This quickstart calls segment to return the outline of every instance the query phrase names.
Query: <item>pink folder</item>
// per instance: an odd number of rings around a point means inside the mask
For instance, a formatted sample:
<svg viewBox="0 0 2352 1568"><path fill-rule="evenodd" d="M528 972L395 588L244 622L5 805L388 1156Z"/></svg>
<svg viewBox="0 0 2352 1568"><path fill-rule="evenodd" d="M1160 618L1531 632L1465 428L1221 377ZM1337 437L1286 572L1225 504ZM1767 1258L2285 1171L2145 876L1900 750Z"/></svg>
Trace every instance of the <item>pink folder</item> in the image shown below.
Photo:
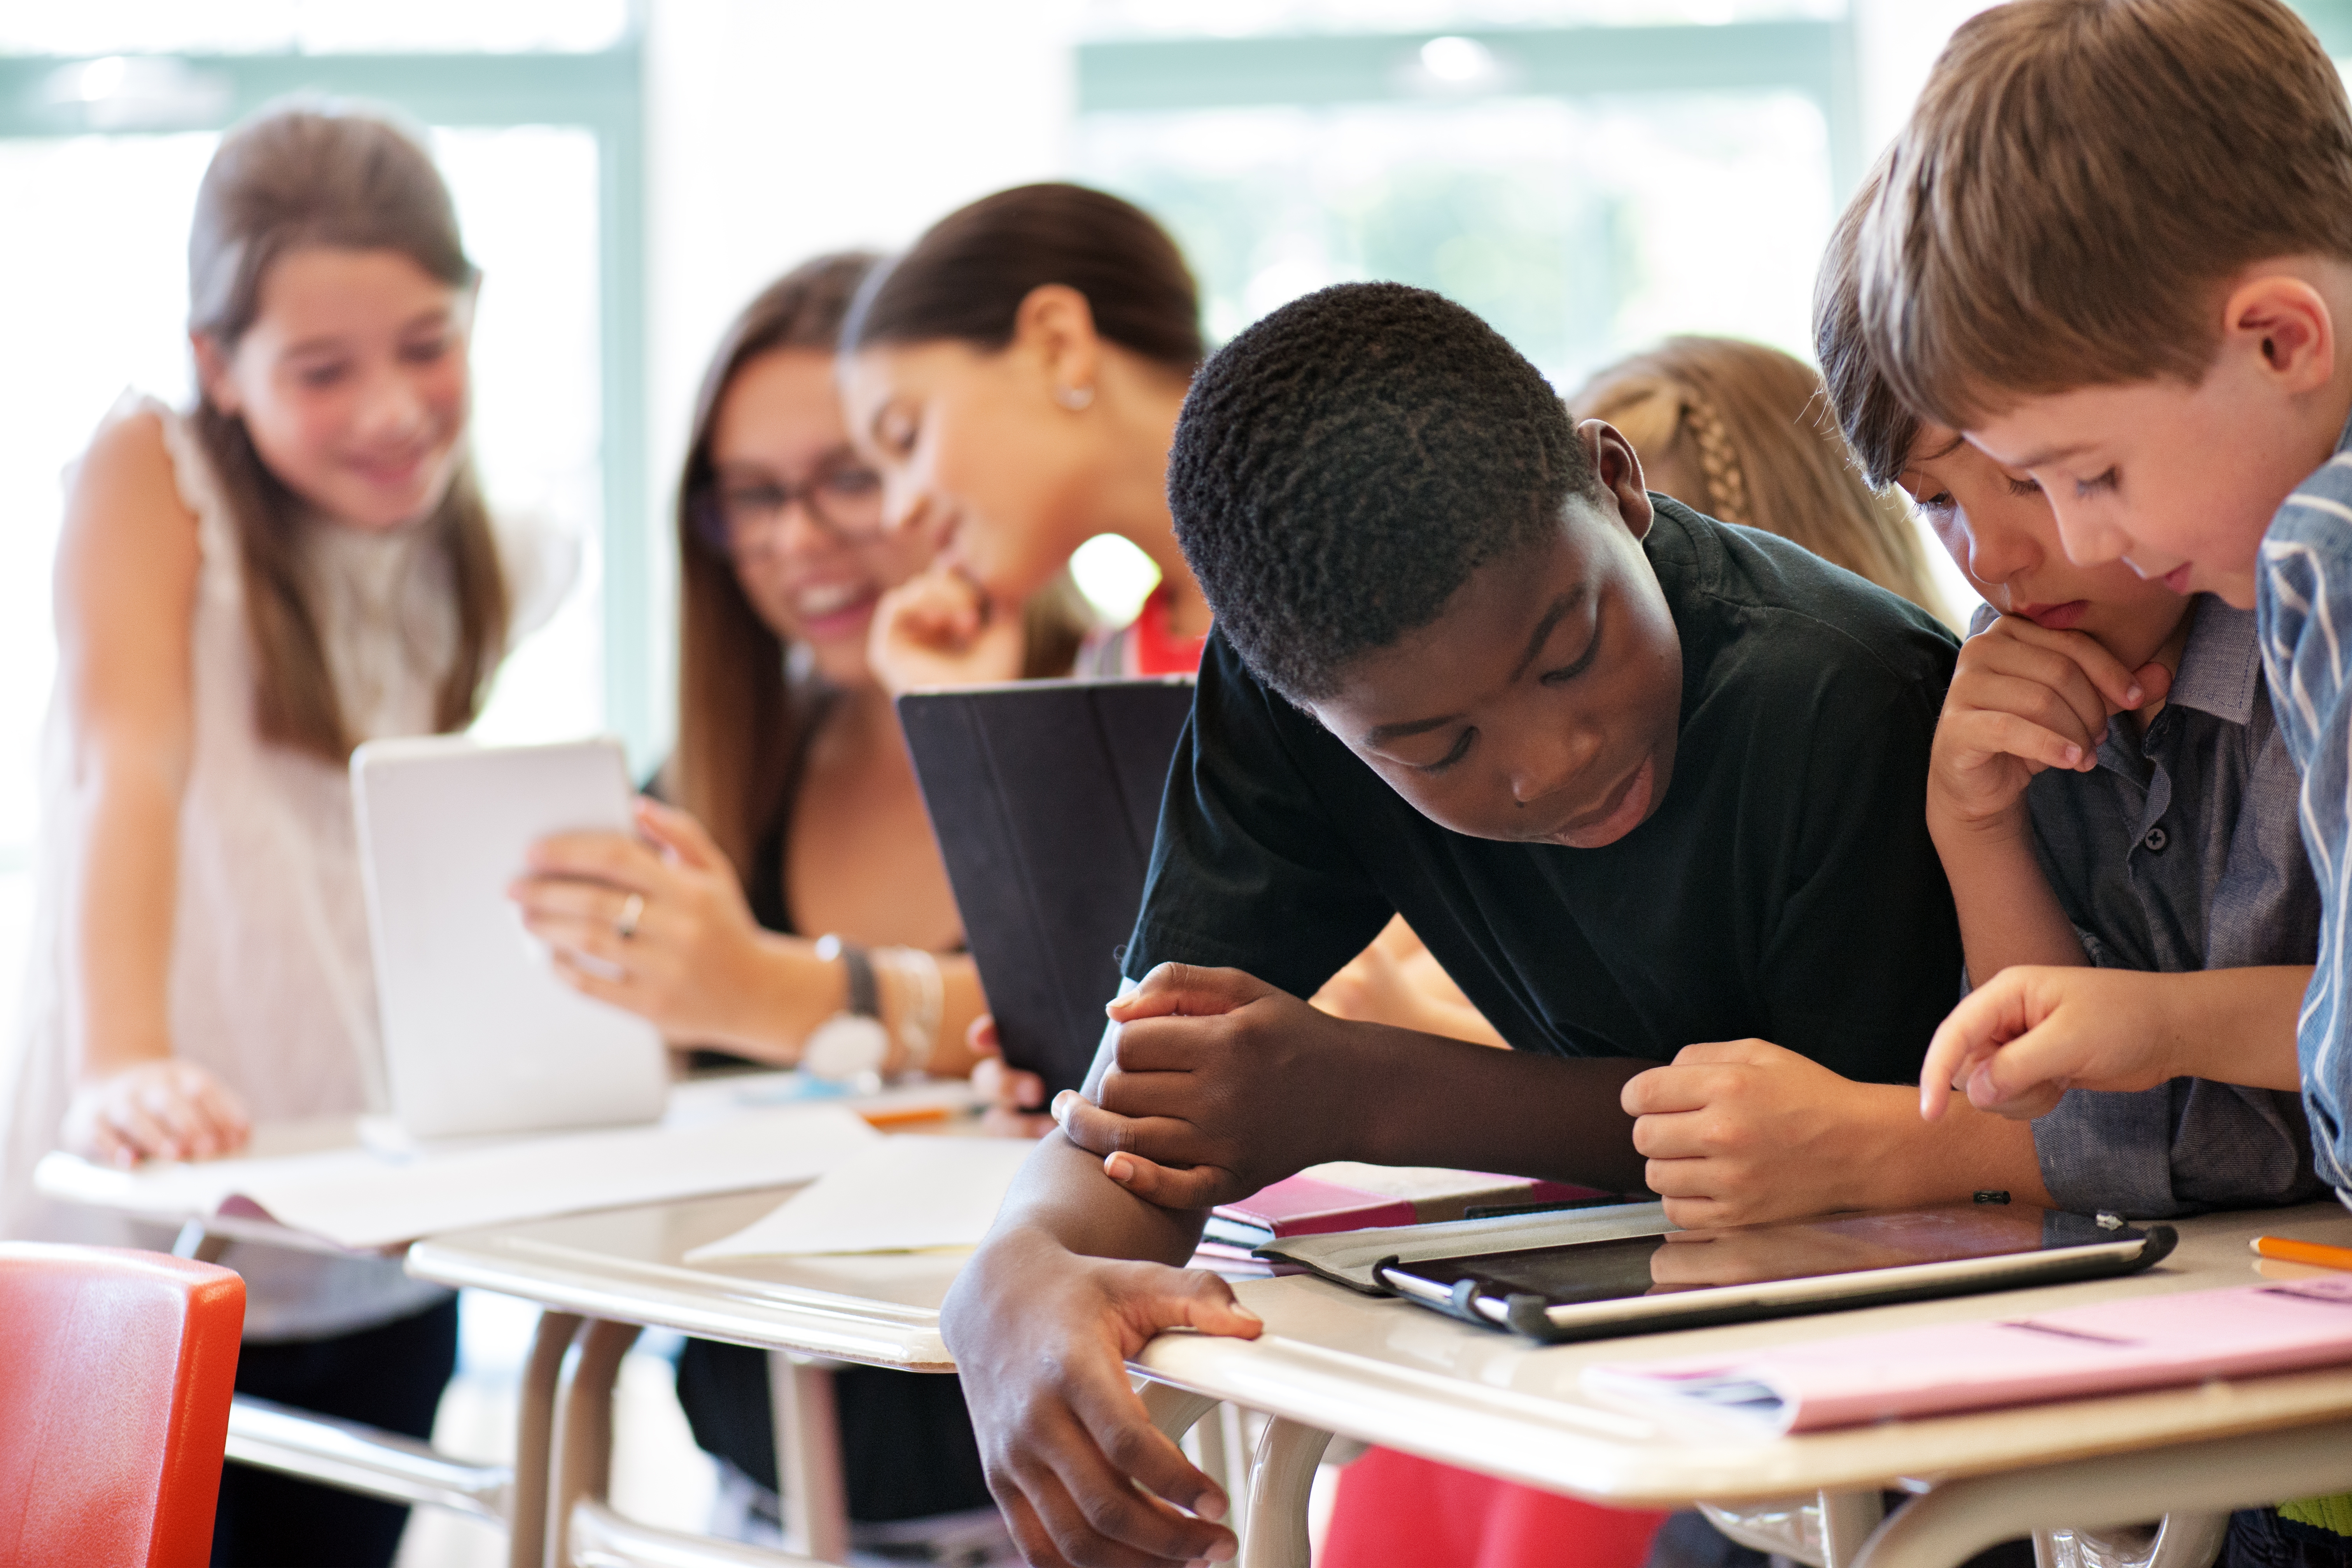
<svg viewBox="0 0 2352 1568"><path fill-rule="evenodd" d="M2032 1315L1814 1342L1739 1356L1595 1364L1582 1373L1588 1389L1614 1400L1705 1414L1771 1432L1796 1433L1868 1423L2352 1363L2352 1279L2315 1279L2110 1301Z"/></svg>
<svg viewBox="0 0 2352 1568"><path fill-rule="evenodd" d="M1460 1218L1465 1206L1480 1204L1529 1204L1570 1202L1605 1196L1597 1189L1540 1180L1483 1173L1415 1170L1400 1173L1421 1180L1405 1183L1407 1191L1383 1193L1302 1173L1280 1180L1244 1198L1215 1207L1214 1216L1264 1228L1276 1239ZM1368 1172L1366 1180L1377 1180L1376 1168L1354 1167Z"/></svg>

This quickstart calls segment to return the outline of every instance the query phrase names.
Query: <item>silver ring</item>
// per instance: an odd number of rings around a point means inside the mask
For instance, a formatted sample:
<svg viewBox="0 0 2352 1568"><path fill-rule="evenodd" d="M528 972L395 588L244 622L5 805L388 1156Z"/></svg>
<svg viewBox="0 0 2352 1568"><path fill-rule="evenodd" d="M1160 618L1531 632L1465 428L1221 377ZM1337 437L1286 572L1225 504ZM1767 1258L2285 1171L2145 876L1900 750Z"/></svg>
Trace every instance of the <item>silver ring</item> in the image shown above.
<svg viewBox="0 0 2352 1568"><path fill-rule="evenodd" d="M645 897L639 892L630 892L614 926L615 937L623 941L629 941L636 936L646 904Z"/></svg>

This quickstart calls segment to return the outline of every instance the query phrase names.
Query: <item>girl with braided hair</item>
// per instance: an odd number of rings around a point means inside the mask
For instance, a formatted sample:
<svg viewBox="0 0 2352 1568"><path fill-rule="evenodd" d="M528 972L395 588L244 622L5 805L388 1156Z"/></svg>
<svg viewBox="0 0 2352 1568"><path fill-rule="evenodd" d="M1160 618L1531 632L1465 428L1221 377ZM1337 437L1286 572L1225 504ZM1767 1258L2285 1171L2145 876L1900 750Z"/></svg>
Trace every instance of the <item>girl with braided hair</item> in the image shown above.
<svg viewBox="0 0 2352 1568"><path fill-rule="evenodd" d="M1780 535L1957 625L1933 582L1927 546L1901 494L1873 489L1856 468L1822 396L1822 378L1810 365L1779 350L1727 337L1677 335L1598 371L1568 401L1576 418L1603 418L1626 436L1640 458L1649 487L1713 518Z"/></svg>

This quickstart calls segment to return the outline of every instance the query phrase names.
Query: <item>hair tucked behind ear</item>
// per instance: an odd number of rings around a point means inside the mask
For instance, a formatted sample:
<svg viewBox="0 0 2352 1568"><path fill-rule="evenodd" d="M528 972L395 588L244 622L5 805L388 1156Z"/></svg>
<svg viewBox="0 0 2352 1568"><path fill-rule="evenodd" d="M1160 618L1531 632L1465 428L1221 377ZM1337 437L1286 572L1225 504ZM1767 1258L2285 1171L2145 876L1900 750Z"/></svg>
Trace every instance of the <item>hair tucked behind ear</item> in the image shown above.
<svg viewBox="0 0 2352 1568"><path fill-rule="evenodd" d="M1197 287L1174 241L1146 212L1118 196L1080 185L1055 183L1015 187L986 196L939 220L906 253L872 275L850 310L840 338L844 353L871 345L956 340L994 352L1011 342L1020 305L1035 288L1059 283L1085 296L1099 337L1185 376L1203 359Z"/></svg>
<svg viewBox="0 0 2352 1568"><path fill-rule="evenodd" d="M306 247L395 250L443 284L464 289L478 276L464 254L449 195L424 149L387 120L329 107L296 106L267 110L227 133L200 185L189 244L190 328L230 352L257 319L265 276L278 258ZM300 502L261 460L241 418L218 409L206 396L196 410L193 426L222 483L237 533L256 675L256 721L264 738L341 764L355 744L330 674L320 631L302 583ZM476 715L504 650L511 605L470 458L466 458L425 529L444 552L457 604L457 648L437 689L434 721L441 731L461 729Z"/></svg>
<svg viewBox="0 0 2352 1568"><path fill-rule="evenodd" d="M1850 454L1825 405L1821 377L1801 361L1766 346L1727 338L1680 335L1599 372L1569 400L1577 416L1606 419L1623 433L1642 459L1652 486L1710 516L1780 535L1948 620L1931 577L1924 542L1901 496L1875 493L1853 469Z"/></svg>

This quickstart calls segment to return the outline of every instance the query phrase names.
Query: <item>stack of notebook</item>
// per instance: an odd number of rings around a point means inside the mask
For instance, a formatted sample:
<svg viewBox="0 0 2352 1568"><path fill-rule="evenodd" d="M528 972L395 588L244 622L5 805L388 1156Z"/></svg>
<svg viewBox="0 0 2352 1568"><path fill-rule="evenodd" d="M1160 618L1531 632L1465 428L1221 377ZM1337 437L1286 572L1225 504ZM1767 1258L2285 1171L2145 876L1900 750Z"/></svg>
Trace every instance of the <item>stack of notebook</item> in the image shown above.
<svg viewBox="0 0 2352 1568"><path fill-rule="evenodd" d="M1591 1188L1502 1174L1425 1167L1394 1167L1342 1162L1318 1165L1213 1211L1192 1264L1234 1279L1304 1271L1293 1265L1255 1259L1253 1250L1279 1238L1463 1219L1486 1215L1615 1201L1614 1196Z"/></svg>
<svg viewBox="0 0 2352 1568"><path fill-rule="evenodd" d="M1744 1354L1589 1366L1581 1375L1588 1389L1611 1400L1731 1423L1768 1434L1801 1433L1867 1423L2345 1364L2352 1352L2352 1279L2328 1278L2114 1300L2006 1319L1958 1322L1759 1349Z"/></svg>

